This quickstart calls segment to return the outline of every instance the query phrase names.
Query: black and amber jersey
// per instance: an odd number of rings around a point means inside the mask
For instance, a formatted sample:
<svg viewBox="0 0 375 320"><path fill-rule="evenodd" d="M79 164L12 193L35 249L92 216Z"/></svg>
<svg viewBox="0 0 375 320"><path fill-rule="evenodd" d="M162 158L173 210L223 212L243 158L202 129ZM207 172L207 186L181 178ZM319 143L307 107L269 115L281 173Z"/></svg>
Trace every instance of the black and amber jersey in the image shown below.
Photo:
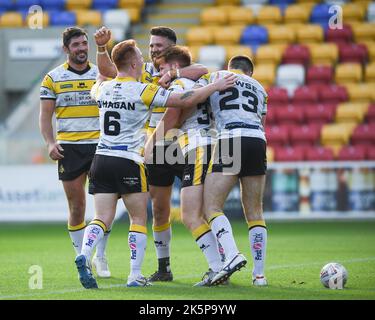
<svg viewBox="0 0 375 320"><path fill-rule="evenodd" d="M50 99L55 100L56 130L57 132L56 140L60 143L97 143L99 136L99 113L97 103L91 98L90 91L95 83L98 72L97 66L89 63L87 69L80 72L72 69L67 62L52 70L45 76L42 82L40 90L40 99Z"/></svg>

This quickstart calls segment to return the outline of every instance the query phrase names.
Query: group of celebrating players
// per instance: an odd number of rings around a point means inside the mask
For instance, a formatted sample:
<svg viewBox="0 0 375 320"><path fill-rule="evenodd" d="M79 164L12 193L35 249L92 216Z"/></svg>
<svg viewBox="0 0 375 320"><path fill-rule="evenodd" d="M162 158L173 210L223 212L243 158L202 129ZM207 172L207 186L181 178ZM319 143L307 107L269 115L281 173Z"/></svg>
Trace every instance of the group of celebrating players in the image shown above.
<svg viewBox="0 0 375 320"><path fill-rule="evenodd" d="M176 176L181 180L181 220L192 234L207 261L208 270L195 286L213 286L227 283L230 276L247 264L247 259L238 250L229 220L224 213L225 200L233 187L240 181L242 207L247 221L250 249L253 260L252 283L257 286L267 286L264 270L267 238L267 230L263 215L262 203L267 165L264 128L267 109L267 95L263 87L252 77L253 63L249 57L240 55L230 58L228 69L209 73L205 66L193 64L187 48L176 45L176 33L168 27L155 27L150 30L150 62L144 63L142 54L134 40L124 40L113 47L110 58L106 47L111 38L111 31L103 26L94 35L97 48L97 67L88 61L88 35L82 28L70 27L63 32L63 48L67 56L67 62L50 71L45 77L41 86L40 128L47 145L50 158L58 161L58 171L69 205L68 229L77 255L75 260L81 284L87 289L99 287L91 269L93 265L99 277L110 277L105 251L120 196L128 211L130 222L128 241L130 252L130 273L127 280L127 287L144 287L158 281L173 281L173 276L170 265L170 247L171 237L170 206L172 187ZM141 272L147 241L147 203L150 197L152 202L153 234L159 269L149 277L144 277ZM85 222L85 183L89 176L89 193L94 195L95 217L87 226ZM52 119L54 112L56 116L56 138L53 131Z"/></svg>

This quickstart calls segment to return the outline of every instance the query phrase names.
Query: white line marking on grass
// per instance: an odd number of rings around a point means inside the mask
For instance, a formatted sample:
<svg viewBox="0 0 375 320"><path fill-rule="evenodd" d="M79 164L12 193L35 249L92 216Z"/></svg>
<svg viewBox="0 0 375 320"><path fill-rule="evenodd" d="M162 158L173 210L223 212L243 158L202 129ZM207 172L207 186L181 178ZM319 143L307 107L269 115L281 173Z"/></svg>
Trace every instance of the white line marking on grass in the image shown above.
<svg viewBox="0 0 375 320"><path fill-rule="evenodd" d="M73 288L69 289L66 289L54 291L42 292L36 292L25 294L8 295L0 296L0 300L7 299L14 299L32 297L39 296L56 295L60 295L68 293L74 293L83 292L87 290L83 288ZM329 262L323 261L321 262L316 262L299 264L279 265L272 265L266 268L268 270L272 270L292 268L298 268L318 265L322 265ZM359 258L343 260L339 259L337 261L341 263L351 263L366 262L375 261L375 257L369 257L365 258ZM123 287L126 288L125 282L120 284L101 285L99 289L107 289ZM183 275L176 278L174 280L186 279L190 279L199 278L200 275L193 274L195 275ZM167 286L167 288L176 287L181 287L181 285L175 284L171 284Z"/></svg>

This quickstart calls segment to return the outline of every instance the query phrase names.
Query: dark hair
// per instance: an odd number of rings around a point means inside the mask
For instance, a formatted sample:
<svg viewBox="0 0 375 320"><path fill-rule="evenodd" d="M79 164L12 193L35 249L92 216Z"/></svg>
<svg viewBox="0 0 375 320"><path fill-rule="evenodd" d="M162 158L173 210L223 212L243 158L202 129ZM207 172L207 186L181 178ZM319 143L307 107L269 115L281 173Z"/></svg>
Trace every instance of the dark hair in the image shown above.
<svg viewBox="0 0 375 320"><path fill-rule="evenodd" d="M86 36L87 39L88 37L87 32L83 29L79 27L69 27L64 30L62 36L63 34L63 45L66 47L68 47L72 38L82 36Z"/></svg>
<svg viewBox="0 0 375 320"><path fill-rule="evenodd" d="M122 68L127 66L136 54L136 41L132 39L128 40L126 40L116 44L112 50L111 55L112 60L116 66L119 71Z"/></svg>
<svg viewBox="0 0 375 320"><path fill-rule="evenodd" d="M228 64L228 68L231 69L238 69L248 74L252 74L254 69L254 66L252 61L251 58L245 55L238 55L231 58Z"/></svg>
<svg viewBox="0 0 375 320"><path fill-rule="evenodd" d="M151 28L150 33L150 35L159 36L164 37L168 39L175 44L176 44L177 40L177 37L175 31L170 28L162 26L157 26L159 27L155 27Z"/></svg>
<svg viewBox="0 0 375 320"><path fill-rule="evenodd" d="M178 62L181 68L191 65L191 55L187 47L179 46L175 45L177 46L172 46L164 50L157 58L156 64L158 65L163 62L168 63Z"/></svg>

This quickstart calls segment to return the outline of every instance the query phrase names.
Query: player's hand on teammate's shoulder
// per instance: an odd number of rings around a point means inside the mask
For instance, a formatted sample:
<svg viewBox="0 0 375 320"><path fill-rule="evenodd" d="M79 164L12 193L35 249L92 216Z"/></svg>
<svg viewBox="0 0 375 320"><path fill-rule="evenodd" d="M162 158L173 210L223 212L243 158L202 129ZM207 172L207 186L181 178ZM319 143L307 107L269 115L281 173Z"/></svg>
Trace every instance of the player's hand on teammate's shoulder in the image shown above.
<svg viewBox="0 0 375 320"><path fill-rule="evenodd" d="M94 35L95 41L97 46L104 46L110 41L111 37L111 31L107 27L103 26L94 33Z"/></svg>
<svg viewBox="0 0 375 320"><path fill-rule="evenodd" d="M49 155L52 160L59 160L64 158L64 155L61 153L65 150L56 142L52 143L49 143L48 146L48 151Z"/></svg>
<svg viewBox="0 0 375 320"><path fill-rule="evenodd" d="M217 91L222 91L234 86L237 79L237 76L234 74L233 73L227 74L223 77L220 77L219 73L216 73L216 75L213 82Z"/></svg>

